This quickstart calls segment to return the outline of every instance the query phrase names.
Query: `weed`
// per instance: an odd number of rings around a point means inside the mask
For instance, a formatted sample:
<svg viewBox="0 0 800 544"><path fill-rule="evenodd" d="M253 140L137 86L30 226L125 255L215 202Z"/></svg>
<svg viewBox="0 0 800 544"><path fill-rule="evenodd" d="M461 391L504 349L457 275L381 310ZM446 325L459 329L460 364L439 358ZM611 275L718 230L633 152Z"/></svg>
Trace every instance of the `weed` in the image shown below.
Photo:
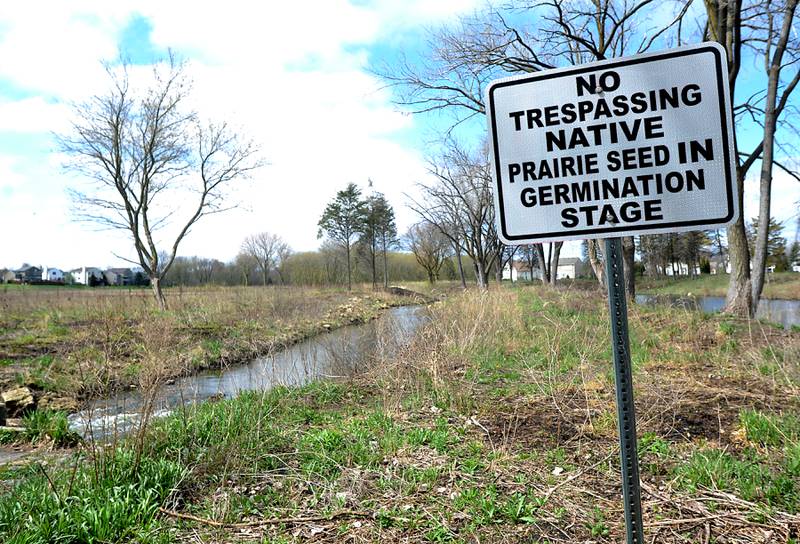
<svg viewBox="0 0 800 544"><path fill-rule="evenodd" d="M104 471L97 473L88 466L77 468L74 473L68 470L45 474L43 468L35 473L33 468L28 477L21 480L0 503L0 539L9 544L19 544L33 542L93 542L131 540L151 540L160 524L155 513L181 481L186 472L180 465L166 460L145 459L136 465L134 451L120 448L103 460Z"/></svg>
<svg viewBox="0 0 800 544"><path fill-rule="evenodd" d="M748 440L769 447L780 447L787 443L796 442L800 434L800 418L792 414L782 416L766 414L752 410L743 410L740 414L740 422L746 433Z"/></svg>
<svg viewBox="0 0 800 544"><path fill-rule="evenodd" d="M609 534L609 528L606 522L604 513L598 508L593 508L592 511L590 524L588 524L588 528L592 537L607 537Z"/></svg>
<svg viewBox="0 0 800 544"><path fill-rule="evenodd" d="M752 452L746 452L744 458L738 459L727 453L716 449L695 452L686 464L676 467L676 474L682 486L690 490L695 490L701 487L724 490L732 490L747 501L763 501L771 505L787 508L792 511L796 510L799 498L795 483L789 475L773 471Z"/></svg>
<svg viewBox="0 0 800 544"><path fill-rule="evenodd" d="M26 439L33 443L36 443L46 439L52 440L54 446L59 447L68 447L79 443L80 437L69 429L69 424L66 413L58 411L40 410L36 410L23 416L23 423L25 428L24 435Z"/></svg>
<svg viewBox="0 0 800 544"><path fill-rule="evenodd" d="M659 437L655 433L645 432L638 441L638 452L640 457L647 453L652 454L660 458L665 458L669 456L671 452L669 442Z"/></svg>

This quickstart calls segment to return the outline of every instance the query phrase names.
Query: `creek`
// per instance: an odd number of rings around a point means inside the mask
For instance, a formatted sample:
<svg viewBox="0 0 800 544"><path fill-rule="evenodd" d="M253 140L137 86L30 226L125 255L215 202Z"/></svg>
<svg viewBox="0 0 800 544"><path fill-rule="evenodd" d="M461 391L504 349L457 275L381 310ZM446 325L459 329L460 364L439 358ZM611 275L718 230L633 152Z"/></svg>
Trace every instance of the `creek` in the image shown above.
<svg viewBox="0 0 800 544"><path fill-rule="evenodd" d="M691 296L657 295L640 294L636 296L636 302L640 304L664 304L674 307L702 311L706 313L713 313L720 312L725 304L725 297L711 296ZM768 299L761 299L757 308L756 318L767 322L779 324L788 330L793 326L800 326L800 300Z"/></svg>
<svg viewBox="0 0 800 544"><path fill-rule="evenodd" d="M426 319L426 308L422 306L403 306L387 310L377 319L364 324L347 326L310 338L269 355L257 358L246 364L234 365L218 371L205 371L180 378L171 383L160 385L146 396L136 390L122 392L109 398L93 400L85 409L69 416L70 428L88 439L101 440L123 435L137 427L144 413L149 412L152 418L167 415L182 405L213 399L231 398L244 391L267 390L278 385L299 386L319 379L348 377L369 369L376 360L408 343L416 330Z"/></svg>

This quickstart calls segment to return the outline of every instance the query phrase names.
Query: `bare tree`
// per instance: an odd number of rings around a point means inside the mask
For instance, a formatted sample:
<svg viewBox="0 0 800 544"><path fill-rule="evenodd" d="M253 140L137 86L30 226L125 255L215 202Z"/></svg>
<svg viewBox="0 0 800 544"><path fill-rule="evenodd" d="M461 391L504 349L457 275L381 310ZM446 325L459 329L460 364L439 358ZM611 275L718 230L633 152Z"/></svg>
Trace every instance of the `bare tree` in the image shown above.
<svg viewBox="0 0 800 544"><path fill-rule="evenodd" d="M449 253L451 247L450 242L434 224L424 221L411 226L406 236L407 246L412 252L417 262L425 271L431 284L439 280L439 273L443 264Z"/></svg>
<svg viewBox="0 0 800 544"><path fill-rule="evenodd" d="M255 262L262 275L263 285L269 284L269 276L272 271L277 271L281 264L282 260L290 251L288 245L280 236L266 232L250 235L243 242L241 248L241 252L251 257Z"/></svg>
<svg viewBox="0 0 800 544"><path fill-rule="evenodd" d="M767 76L766 91L761 89L732 105L739 132L745 124L754 124L762 130L761 140L748 152L738 151L741 143L738 138L733 139L737 152L736 182L739 190L739 208L742 212L738 221L727 230L728 252L731 274L726 303L726 312L752 317L755 313L763 285L768 233L766 228L757 244L755 263L751 263L751 252L748 246L743 209L744 182L750 169L761 158L759 214L768 223L770 210L772 170L774 165L784 167L775 160L777 121L790 105L789 101L800 80L798 45L791 35L798 0L771 1L767 0L705 0L707 18L703 38L715 40L726 48L728 61L728 80L731 96L735 99L738 80L747 52L763 58ZM790 78L782 84L781 77L786 67L791 65ZM756 277L751 277L751 265ZM792 124L783 123L790 130ZM748 77L748 86L753 78ZM789 59L783 59L788 52Z"/></svg>
<svg viewBox="0 0 800 544"><path fill-rule="evenodd" d="M484 92L486 85L496 77L532 72L646 51L655 45L662 45L675 37L680 43L682 24L692 0L669 1L675 12L667 21L647 16L647 8L656 6L655 0L533 0L514 2L502 9L489 8L478 14L461 18L458 25L431 32L429 41L432 45L428 62L412 66L403 60L397 65L384 68L380 74L395 90L397 103L415 114L448 109L456 115L451 131L465 121L485 113ZM626 241L625 263L632 270L635 251L632 238ZM602 265L594 241L596 262L592 261L592 267L602 284ZM548 253L554 257L555 273L561 246L554 246ZM519 25L511 21L536 20L536 26ZM633 294L633 275L629 274L629 294ZM553 273L549 281L555 282L557 274Z"/></svg>
<svg viewBox="0 0 800 544"><path fill-rule="evenodd" d="M764 46L765 69L767 74L767 86L763 116L763 147L760 177L759 224L766 225L770 224L772 177L775 155L777 120L784 106L779 106L780 103L785 103L800 81L800 69L796 65L800 60L800 39L790 39L798 0L787 0L783 2L776 2L778 10L773 13L769 1L766 8L765 19L767 41ZM755 314L763 289L768 254L769 228L758 231L754 253L752 291L753 307L750 314ZM790 67L792 76L780 92L781 75L786 64ZM788 59L783 59L788 51Z"/></svg>
<svg viewBox="0 0 800 544"><path fill-rule="evenodd" d="M461 248L473 260L478 286L484 289L488 284L488 275L499 256L491 188L491 173L486 149L476 152L469 152L451 139L443 153L429 161L429 171L435 178L437 182L419 185L424 197L419 200L411 199L410 206L421 218L436 226L457 248Z"/></svg>
<svg viewBox="0 0 800 544"><path fill-rule="evenodd" d="M541 263L536 246L538 244L529 244L527 245L520 246L520 257L529 270L530 279L532 282L535 276L535 271L537 268L541 270Z"/></svg>
<svg viewBox="0 0 800 544"><path fill-rule="evenodd" d="M172 57L154 67L150 86L145 89L132 89L127 65L106 67L111 84L109 91L74 107L75 119L68 134L59 137L60 149L69 156L68 167L86 176L92 183L91 191L71 191L77 217L104 227L126 231L131 237L136 257L129 260L140 265L149 278L157 302L162 311L167 305L161 281L176 258L179 246L194 225L204 216L229 210L228 190L232 184L262 164L257 157L258 149L250 142L244 142L224 124L203 124L187 105L191 84L182 64ZM165 244L159 236L170 223L177 226ZM177 220L182 211L185 216Z"/></svg>
<svg viewBox="0 0 800 544"><path fill-rule="evenodd" d="M519 246L511 246L504 244L497 237L494 242L495 246L494 250L497 256L494 262L495 270L495 278L498 283L502 282L503 278L503 272L506 266L513 268L513 260L518 251Z"/></svg>
<svg viewBox="0 0 800 544"><path fill-rule="evenodd" d="M233 265L238 275L241 279L241 284L247 287L250 283L250 279L257 266L254 260L251 256L240 251L235 258Z"/></svg>

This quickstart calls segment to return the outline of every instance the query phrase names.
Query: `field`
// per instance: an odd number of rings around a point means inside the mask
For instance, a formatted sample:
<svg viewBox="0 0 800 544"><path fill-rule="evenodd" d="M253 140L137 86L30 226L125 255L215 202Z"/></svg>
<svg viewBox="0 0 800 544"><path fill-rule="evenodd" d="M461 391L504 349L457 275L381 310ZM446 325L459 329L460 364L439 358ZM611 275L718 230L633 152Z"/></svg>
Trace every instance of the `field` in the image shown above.
<svg viewBox="0 0 800 544"><path fill-rule="evenodd" d="M198 370L242 362L326 330L371 319L388 306L408 303L410 299L361 288L351 293L341 289L322 289L290 287L246 288L168 289L169 312L158 312L149 289L89 289L28 286L0 286L0 391L22 384L29 385L42 395L44 404L53 403L57 406L75 406L71 400L93 397L118 389L141 385L154 379L163 380Z"/></svg>
<svg viewBox="0 0 800 544"><path fill-rule="evenodd" d="M730 276L726 274L710 275L704 274L694 279L683 278L679 279L667 278L638 278L637 290L642 293L685 296L690 294L697 296L726 296ZM781 299L800 300L800 273L790 272L767 274L762 297L770 299Z"/></svg>
<svg viewBox="0 0 800 544"><path fill-rule="evenodd" d="M30 418L28 435L41 446L43 463L7 467L0 474L0 541L9 542L351 542L619 543L624 539L613 383L605 300L592 291L556 290L535 286L456 294L430 308L431 319L410 344L352 379L312 383L301 388L283 388L190 407L153 422L145 432L102 449L88 445L44 451L65 442L58 414ZM630 311L646 543L797 543L800 526L800 334L752 322L671 309L636 307ZM189 303L174 312L194 315ZM332 308L342 301L330 294Z"/></svg>

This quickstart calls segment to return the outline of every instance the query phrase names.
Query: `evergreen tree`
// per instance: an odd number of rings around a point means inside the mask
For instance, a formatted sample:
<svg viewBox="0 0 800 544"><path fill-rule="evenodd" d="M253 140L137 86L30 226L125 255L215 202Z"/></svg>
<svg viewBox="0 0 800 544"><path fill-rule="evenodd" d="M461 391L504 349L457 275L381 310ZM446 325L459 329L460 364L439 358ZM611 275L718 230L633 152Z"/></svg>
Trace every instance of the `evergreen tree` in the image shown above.
<svg viewBox="0 0 800 544"><path fill-rule="evenodd" d="M361 198L361 191L354 183L350 183L344 190L338 192L335 198L326 207L319 222L318 238L326 236L345 251L346 257L347 281L348 290L352 290L352 267L351 256L353 245L359 234L363 232L367 214L367 205Z"/></svg>
<svg viewBox="0 0 800 544"><path fill-rule="evenodd" d="M365 249L370 265L373 288L377 287L377 277L376 262L378 253L382 253L383 267L383 279L384 287L388 287L388 276L387 255L389 248L395 244L397 239L394 210L382 193L375 193L367 198L365 202L366 213L364 219L362 235L363 248Z"/></svg>
<svg viewBox="0 0 800 544"><path fill-rule="evenodd" d="M784 226L773 217L769 221L768 232L767 255L766 265L769 267L774 266L776 271L786 271L789 267L789 260L786 251L787 240L782 236ZM747 226L747 238L751 253L753 254L759 227L759 223L758 218L753 218L751 224Z"/></svg>

